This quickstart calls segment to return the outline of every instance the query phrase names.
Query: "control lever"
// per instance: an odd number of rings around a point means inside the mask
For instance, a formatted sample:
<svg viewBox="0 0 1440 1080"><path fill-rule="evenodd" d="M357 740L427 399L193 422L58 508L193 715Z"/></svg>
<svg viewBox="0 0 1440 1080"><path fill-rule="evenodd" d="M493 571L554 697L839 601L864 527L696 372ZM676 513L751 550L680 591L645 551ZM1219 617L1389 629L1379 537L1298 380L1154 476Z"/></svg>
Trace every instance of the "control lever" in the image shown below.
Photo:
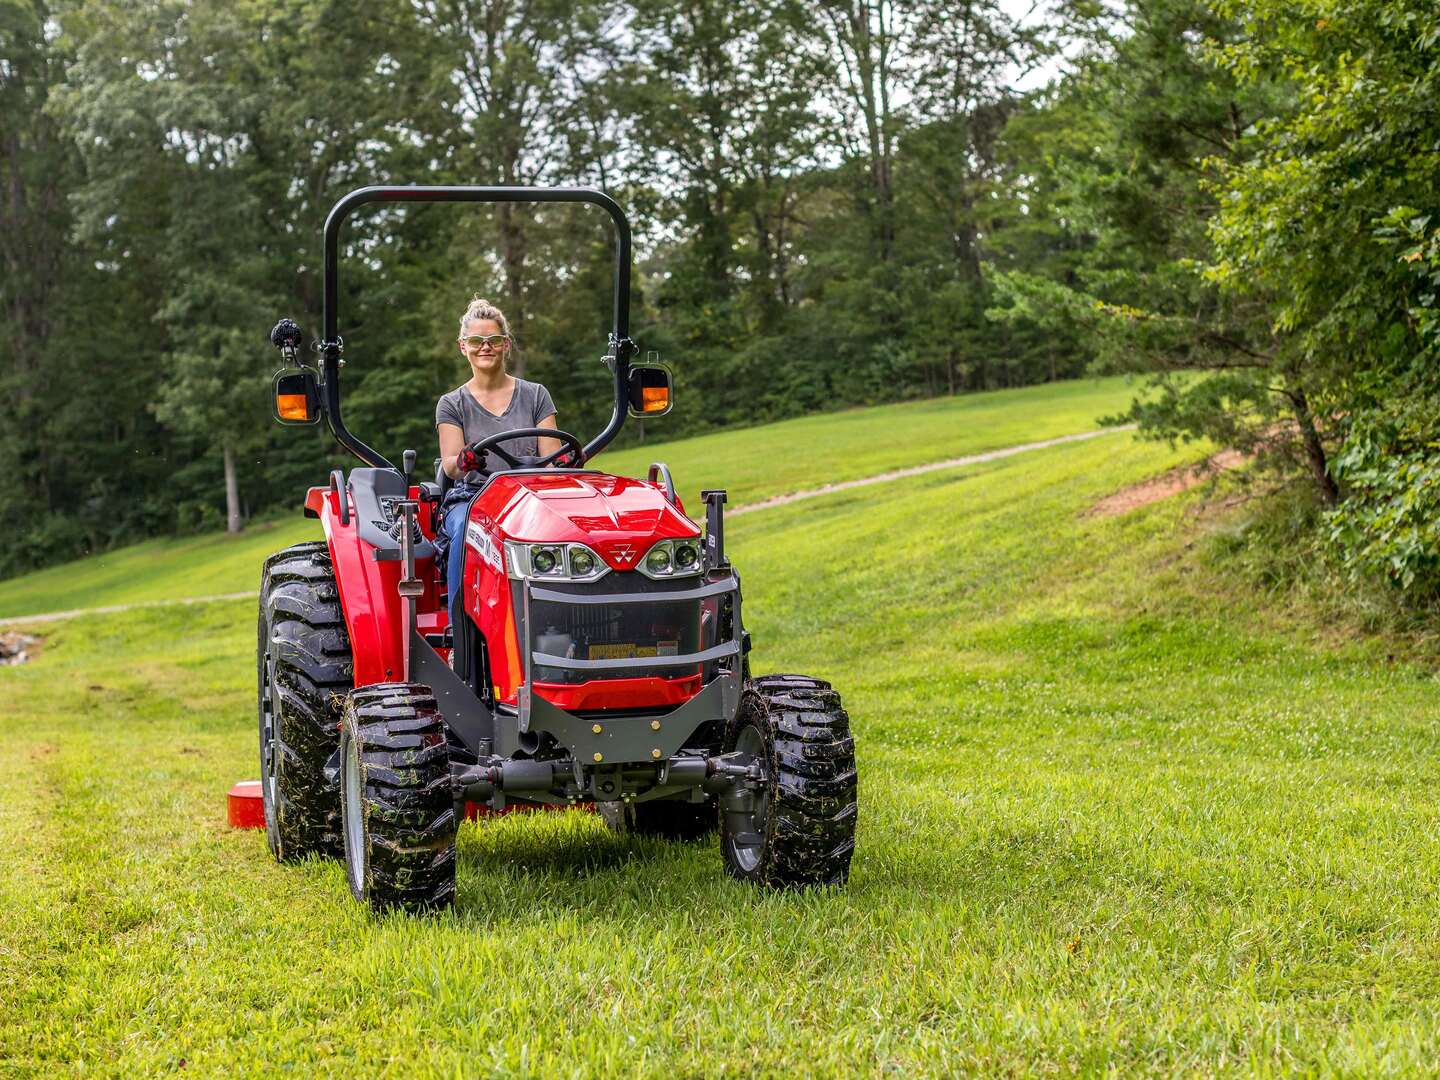
<svg viewBox="0 0 1440 1080"><path fill-rule="evenodd" d="M412 677L411 652L411 640L416 622L416 601L424 593L424 582L416 576L414 538L419 503L407 498L396 504L401 523L401 555L402 575L396 588L403 602L402 651L403 679L408 682ZM406 452L411 457L407 464L413 467L413 452Z"/></svg>

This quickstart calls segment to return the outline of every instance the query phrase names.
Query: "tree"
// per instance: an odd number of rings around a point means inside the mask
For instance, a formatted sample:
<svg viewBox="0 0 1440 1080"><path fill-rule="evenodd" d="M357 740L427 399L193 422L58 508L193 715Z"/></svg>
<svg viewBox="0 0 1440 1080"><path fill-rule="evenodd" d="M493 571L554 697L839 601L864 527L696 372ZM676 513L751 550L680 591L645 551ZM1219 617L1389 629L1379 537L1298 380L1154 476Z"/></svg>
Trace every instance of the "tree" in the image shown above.
<svg viewBox="0 0 1440 1080"><path fill-rule="evenodd" d="M1287 91L1264 77L1247 85L1215 68L1208 43L1238 40L1239 27L1198 0L1139 0L1120 11L1118 27L1107 16L1089 22L1090 45L1070 74L1033 113L1018 116L1007 138L1027 155L1037 209L1062 227L1068 241L1054 248L1065 255L1042 269L1017 266L997 276L997 315L1038 323L1082 342L1100 370L1150 375L1150 395L1138 398L1126 416L1159 438L1205 438L1261 453L1278 463L1304 458L1312 450L1310 387L1274 348L1264 291L1237 280L1233 289L1222 289L1202 271L1213 255L1210 227L1224 170L1251 153L1248 133L1255 123L1283 108Z"/></svg>
<svg viewBox="0 0 1440 1080"><path fill-rule="evenodd" d="M166 359L166 372L151 404L155 415L182 435L218 450L223 470L227 529L238 532L244 519L239 460L261 452L269 439L266 384L273 360L264 345L263 331L277 313L298 308L313 320L320 304L315 273L295 274L296 243L313 243L332 194L375 172L365 146L395 115L397 64L385 45L387 21L404 13L397 5L376 5L342 20L311 5L280 0L237 7L216 2L133 4L119 0L91 0L67 24L80 45L60 108L91 169L79 193L78 236L112 250L121 271L163 284L148 313L154 327L148 348ZM317 67L306 47L323 22L329 67ZM345 95L334 94L335 71L348 73Z"/></svg>
<svg viewBox="0 0 1440 1080"><path fill-rule="evenodd" d="M455 92L443 98L447 168L461 182L521 187L565 181L569 160L556 149L591 147L604 153L604 121L583 103L605 71L614 5L601 0L427 0L416 6L432 47L437 77L449 79ZM490 218L485 216L480 227L462 225L456 234L474 250L497 253L501 270L502 304L514 333L526 342L536 281L529 263L536 209L528 204L500 203L494 210L494 237L484 235ZM516 374L525 375L527 353L518 350L512 363ZM591 138L572 138L565 133L578 120Z"/></svg>
<svg viewBox="0 0 1440 1080"><path fill-rule="evenodd" d="M121 274L110 250L72 240L75 210L70 194L86 180L85 165L54 112L75 52L59 21L70 12L69 4L6 0L0 4L0 509L11 524L10 542L0 549L0 575L74 556L154 527L161 512L150 492L163 472L163 438L144 406L153 393L155 375L139 347L150 328L134 316L146 290L146 281Z"/></svg>
<svg viewBox="0 0 1440 1080"><path fill-rule="evenodd" d="M1440 377L1436 373L1437 176L1440 172L1440 121L1433 106L1440 91L1440 9L1417 0L1308 3L1302 7L1262 0L1223 7L1243 28L1243 38L1216 50L1223 67L1248 84L1280 71L1295 85L1295 108L1258 126L1255 154L1223 168L1223 201L1212 228L1218 254L1209 275L1228 290L1244 282L1263 289L1270 299L1276 354L1306 390L1316 436L1309 463L1330 504L1345 499L1330 517L1331 533L1351 567L1386 577L1426 598L1440 589L1440 543L1435 534L1435 481L1440 472L1440 428L1434 407L1440 399ZM1339 443L1338 457L1326 460L1323 450Z"/></svg>
<svg viewBox="0 0 1440 1080"><path fill-rule="evenodd" d="M56 357L52 343L65 306L61 298L67 276L66 239L70 223L65 188L78 172L79 160L46 110L51 92L62 80L66 55L48 4L5 0L0 5L0 178L0 264L5 270L0 284L5 332L0 338L0 373L6 393L0 395L4 458L8 467L0 470L8 510L38 499L48 510L56 477L51 455L57 448L44 439L31 442L23 433L36 431L44 411L55 404L43 387L54 382L45 374Z"/></svg>

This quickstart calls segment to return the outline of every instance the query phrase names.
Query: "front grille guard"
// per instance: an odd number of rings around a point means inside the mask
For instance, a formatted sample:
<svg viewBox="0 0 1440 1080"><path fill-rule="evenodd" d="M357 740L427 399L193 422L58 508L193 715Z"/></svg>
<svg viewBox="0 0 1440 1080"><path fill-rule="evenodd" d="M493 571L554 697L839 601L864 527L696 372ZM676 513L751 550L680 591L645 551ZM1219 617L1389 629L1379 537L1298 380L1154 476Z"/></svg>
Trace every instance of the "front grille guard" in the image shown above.
<svg viewBox="0 0 1440 1080"><path fill-rule="evenodd" d="M738 709L741 689L740 657L744 640L739 579L732 570L716 571L696 587L682 591L598 593L567 592L550 589L527 580L516 582L520 595L518 636L524 668L524 681L519 694L517 738L512 747L502 731L497 731L497 751L504 756L523 748L543 731L574 752L577 763L600 764L646 761L668 761L703 723L730 719ZM728 595L730 599L729 638L701 651L681 655L587 660L532 651L531 600L582 605L642 604L700 600ZM708 665L732 659L728 667L721 667L694 698L672 711L645 715L629 715L601 721L580 717L557 707L533 692L532 670L537 667L612 674L661 668Z"/></svg>

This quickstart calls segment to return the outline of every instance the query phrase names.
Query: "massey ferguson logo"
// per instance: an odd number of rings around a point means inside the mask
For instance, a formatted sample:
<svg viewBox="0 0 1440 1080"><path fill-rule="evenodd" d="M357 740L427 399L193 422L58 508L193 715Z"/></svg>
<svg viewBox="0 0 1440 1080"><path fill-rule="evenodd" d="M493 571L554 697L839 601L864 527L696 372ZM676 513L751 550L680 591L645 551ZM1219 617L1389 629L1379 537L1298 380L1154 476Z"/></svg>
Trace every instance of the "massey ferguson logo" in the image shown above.
<svg viewBox="0 0 1440 1080"><path fill-rule="evenodd" d="M618 544L611 547L611 552L617 561L628 563L635 559L637 552L634 546L629 544Z"/></svg>

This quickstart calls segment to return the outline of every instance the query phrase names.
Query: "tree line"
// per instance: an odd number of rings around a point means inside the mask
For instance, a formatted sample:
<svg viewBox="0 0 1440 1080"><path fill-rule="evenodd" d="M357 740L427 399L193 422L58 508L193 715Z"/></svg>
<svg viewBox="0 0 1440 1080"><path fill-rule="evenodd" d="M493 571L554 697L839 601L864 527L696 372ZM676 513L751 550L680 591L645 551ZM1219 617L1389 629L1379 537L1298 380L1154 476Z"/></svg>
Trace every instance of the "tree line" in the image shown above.
<svg viewBox="0 0 1440 1080"><path fill-rule="evenodd" d="M277 428L269 419L267 327L282 313L318 330L320 223L338 195L367 183L585 184L605 189L630 210L638 232L633 336L676 369L677 412L626 437L656 439L847 405L1033 383L1096 371L1136 371L1148 380L1131 416L1156 437L1207 437L1251 451L1313 489L1322 528L1351 567L1421 592L1440 583L1435 450L1436 135L1437 13L1421 0L1132 0L1115 7L1065 0L1022 17L992 0L317 0L0 0L0 382L0 504L13 528L0 576L146 535L217 526L288 506L338 458L320 433ZM434 398L466 377L451 328L475 292L503 306L517 335L516 372L547 383L568 429L593 432L609 409L604 351L612 243L601 214L587 209L507 204L491 208L393 206L358 215L345 229L341 285L347 423L393 458L405 446L432 453Z"/></svg>

